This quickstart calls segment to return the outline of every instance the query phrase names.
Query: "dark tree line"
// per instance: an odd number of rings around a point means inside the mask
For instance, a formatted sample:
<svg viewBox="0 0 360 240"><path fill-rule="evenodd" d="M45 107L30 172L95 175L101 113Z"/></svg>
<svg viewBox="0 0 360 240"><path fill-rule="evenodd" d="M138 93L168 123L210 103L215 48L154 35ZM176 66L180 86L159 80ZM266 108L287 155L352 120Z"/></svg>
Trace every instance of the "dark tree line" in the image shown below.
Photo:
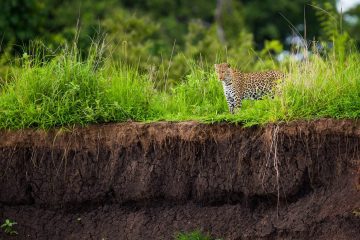
<svg viewBox="0 0 360 240"><path fill-rule="evenodd" d="M32 40L38 39L53 47L73 39L78 18L80 18L81 28L80 45L86 48L90 44L92 36L96 33L104 20L109 19L114 9L119 8L134 12L140 16L148 16L159 25L159 34L169 49L175 38L180 47L185 46L185 37L189 30L189 22L198 18L202 23L209 26L216 22L217 28L217 36L221 42L230 44L233 40L237 38L240 31L245 30L253 34L256 47L261 48L265 40L274 39L284 40L292 31L293 26L302 34L304 34L304 17L306 21L307 36L309 39L318 38L321 34L321 29L312 4L317 4L321 6L325 1L335 5L335 0L319 0L315 1L301 0L216 0L212 1L206 0L113 0L91 1L53 0L9 0L0 2L0 23L2 50L9 44L21 46ZM357 13L358 9L352 9L349 14ZM357 35L353 27L352 31Z"/></svg>

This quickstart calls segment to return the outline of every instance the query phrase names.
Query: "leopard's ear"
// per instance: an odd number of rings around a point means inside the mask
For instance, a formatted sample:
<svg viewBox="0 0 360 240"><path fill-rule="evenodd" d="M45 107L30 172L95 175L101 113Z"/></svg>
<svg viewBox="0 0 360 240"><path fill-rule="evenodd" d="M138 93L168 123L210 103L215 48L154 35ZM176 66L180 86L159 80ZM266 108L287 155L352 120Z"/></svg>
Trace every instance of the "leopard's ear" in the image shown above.
<svg viewBox="0 0 360 240"><path fill-rule="evenodd" d="M232 66L228 63L226 63L227 67L230 68Z"/></svg>

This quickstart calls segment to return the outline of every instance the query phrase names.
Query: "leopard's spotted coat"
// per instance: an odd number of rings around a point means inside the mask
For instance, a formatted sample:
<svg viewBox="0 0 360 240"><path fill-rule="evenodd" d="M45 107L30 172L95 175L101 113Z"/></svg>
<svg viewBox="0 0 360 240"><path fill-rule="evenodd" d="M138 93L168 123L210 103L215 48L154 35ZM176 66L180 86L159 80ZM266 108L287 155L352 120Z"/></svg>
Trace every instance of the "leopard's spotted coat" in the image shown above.
<svg viewBox="0 0 360 240"><path fill-rule="evenodd" d="M228 105L230 112L234 113L235 109L241 107L241 101L244 99L249 99L256 100L261 98L265 95L271 93L277 83L277 80L285 78L285 74L279 71L273 70L262 72L245 73L237 71L231 68L228 63L222 63L220 64L215 64L214 66L219 79L223 84L224 92Z"/></svg>

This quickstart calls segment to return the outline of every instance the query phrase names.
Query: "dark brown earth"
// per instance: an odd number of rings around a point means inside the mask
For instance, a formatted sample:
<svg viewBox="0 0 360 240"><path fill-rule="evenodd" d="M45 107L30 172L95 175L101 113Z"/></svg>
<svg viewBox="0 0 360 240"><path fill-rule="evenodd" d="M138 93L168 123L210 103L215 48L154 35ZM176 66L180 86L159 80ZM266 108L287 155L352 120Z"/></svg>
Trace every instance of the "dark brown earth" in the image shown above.
<svg viewBox="0 0 360 240"><path fill-rule="evenodd" d="M174 239L174 234L180 231L190 231L198 229L217 238L234 239L360 239L360 122L344 120L320 120L311 122L303 122L247 128L228 124L201 124L194 122L171 123L165 122L147 124L127 122L119 124L97 125L69 130L59 129L46 132L40 130L0 131L0 223L8 218L16 221L17 236L9 237L0 230L0 239Z"/></svg>

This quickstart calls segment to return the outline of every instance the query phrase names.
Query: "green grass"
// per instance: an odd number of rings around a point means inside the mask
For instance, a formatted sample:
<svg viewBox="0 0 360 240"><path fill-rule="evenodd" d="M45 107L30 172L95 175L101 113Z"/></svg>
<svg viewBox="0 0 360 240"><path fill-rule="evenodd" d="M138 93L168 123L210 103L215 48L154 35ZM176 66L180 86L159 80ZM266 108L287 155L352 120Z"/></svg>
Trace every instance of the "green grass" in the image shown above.
<svg viewBox="0 0 360 240"><path fill-rule="evenodd" d="M340 118L358 119L360 114L360 55L356 52L348 55L345 61L339 61L334 57L322 58L316 55L312 55L307 62L288 62L280 67L286 69L287 77L274 99L268 98L257 101L244 101L242 109L233 115L229 114L223 93L221 83L217 80L213 68L203 68L189 61L192 70L184 81L167 91L161 91L154 88L156 84L151 81L146 74L139 73L136 68L125 66L120 64L116 65L105 62L100 67L96 57L91 56L84 61L73 51L65 51L47 61L41 61L25 56L21 61L23 66L9 71L10 80L3 84L0 90L0 128L15 129L32 127L45 128L60 126L83 125L91 123L118 122L130 120L148 122L162 120L176 121L191 120L198 120L204 122L215 122L224 121L241 123L248 126L273 122L299 120L297 119Z"/></svg>
<svg viewBox="0 0 360 240"><path fill-rule="evenodd" d="M192 231L194 232L186 233L179 233L177 234L175 239L178 240L211 240L212 238L207 235L202 234L200 231Z"/></svg>
<svg viewBox="0 0 360 240"><path fill-rule="evenodd" d="M34 127L47 128L57 126L118 121L124 121L131 119L138 121L143 121L152 117L150 102L152 101L153 89L146 76L139 75L137 71L126 67L96 68L96 62L92 60L81 61L78 57L65 52L46 63L34 63L30 61L25 62L21 71L17 70L13 75L13 79L3 87L0 97L0 128L21 128Z"/></svg>

